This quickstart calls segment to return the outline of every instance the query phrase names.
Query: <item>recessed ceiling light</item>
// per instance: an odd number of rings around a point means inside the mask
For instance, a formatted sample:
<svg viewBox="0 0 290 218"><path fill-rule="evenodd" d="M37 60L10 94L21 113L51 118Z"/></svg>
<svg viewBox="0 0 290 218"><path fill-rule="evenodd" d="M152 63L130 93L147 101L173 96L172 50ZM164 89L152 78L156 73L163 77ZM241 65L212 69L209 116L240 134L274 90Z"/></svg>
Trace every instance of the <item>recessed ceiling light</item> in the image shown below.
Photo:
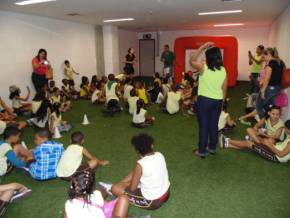
<svg viewBox="0 0 290 218"><path fill-rule="evenodd" d="M132 21L136 19L133 18L123 18L119 19L115 19L103 20L103 22L106 22L104 23L109 22L115 22L128 21Z"/></svg>
<svg viewBox="0 0 290 218"><path fill-rule="evenodd" d="M217 24L213 26L216 27L225 27L238 26L242 26L245 24L243 23L226 23L224 24Z"/></svg>
<svg viewBox="0 0 290 218"><path fill-rule="evenodd" d="M201 12L197 14L199 15L213 15L226 14L237 13L241 13L244 11L240 10L229 10L225 11L219 11L205 12Z"/></svg>
<svg viewBox="0 0 290 218"><path fill-rule="evenodd" d="M39 3L52 2L57 0L25 0L27 1L22 1L14 3L17 5L23 6L23 5L38 4Z"/></svg>

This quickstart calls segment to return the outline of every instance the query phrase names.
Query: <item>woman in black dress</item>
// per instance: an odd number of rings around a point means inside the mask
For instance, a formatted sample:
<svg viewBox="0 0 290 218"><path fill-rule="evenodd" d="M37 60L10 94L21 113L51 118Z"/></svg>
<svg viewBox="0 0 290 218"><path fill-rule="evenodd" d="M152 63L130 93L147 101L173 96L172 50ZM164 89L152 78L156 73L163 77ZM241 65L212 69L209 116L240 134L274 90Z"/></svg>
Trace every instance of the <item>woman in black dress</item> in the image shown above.
<svg viewBox="0 0 290 218"><path fill-rule="evenodd" d="M128 53L125 58L124 62L125 64L124 71L128 76L132 77L134 73L134 63L138 62L137 61L135 54L135 52L133 48L129 48L128 51Z"/></svg>

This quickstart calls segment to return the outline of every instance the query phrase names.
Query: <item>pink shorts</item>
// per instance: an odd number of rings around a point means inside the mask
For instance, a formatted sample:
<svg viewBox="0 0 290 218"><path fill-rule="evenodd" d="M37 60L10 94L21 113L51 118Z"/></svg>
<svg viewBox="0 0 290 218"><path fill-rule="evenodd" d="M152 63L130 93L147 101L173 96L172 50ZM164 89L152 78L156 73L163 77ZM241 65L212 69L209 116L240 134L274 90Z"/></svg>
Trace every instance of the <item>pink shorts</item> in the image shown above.
<svg viewBox="0 0 290 218"><path fill-rule="evenodd" d="M111 218L113 217L113 213L117 203L117 199L109 202L105 202L102 208L106 218Z"/></svg>

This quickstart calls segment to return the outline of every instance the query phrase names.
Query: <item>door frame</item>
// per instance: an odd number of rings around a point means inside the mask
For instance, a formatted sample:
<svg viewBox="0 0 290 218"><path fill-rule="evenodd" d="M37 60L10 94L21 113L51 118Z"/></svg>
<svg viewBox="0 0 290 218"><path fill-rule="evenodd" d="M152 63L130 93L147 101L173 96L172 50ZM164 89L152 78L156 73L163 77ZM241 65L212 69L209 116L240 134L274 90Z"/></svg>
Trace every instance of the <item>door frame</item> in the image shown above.
<svg viewBox="0 0 290 218"><path fill-rule="evenodd" d="M155 73L156 66L155 65L156 53L155 48L156 50L155 46L156 47L155 43L155 39L139 39L139 76L143 76L141 74L141 45L140 47L141 41L149 41L149 40L154 42L154 50L153 48L154 52L153 62L154 64L154 71L152 75L156 74Z"/></svg>

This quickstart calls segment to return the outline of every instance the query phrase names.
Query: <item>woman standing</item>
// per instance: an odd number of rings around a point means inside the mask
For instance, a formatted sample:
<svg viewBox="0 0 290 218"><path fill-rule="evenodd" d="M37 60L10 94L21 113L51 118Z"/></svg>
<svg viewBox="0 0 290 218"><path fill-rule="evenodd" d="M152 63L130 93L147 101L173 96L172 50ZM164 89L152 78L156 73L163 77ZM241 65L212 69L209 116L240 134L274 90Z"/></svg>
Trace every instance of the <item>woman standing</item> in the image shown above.
<svg viewBox="0 0 290 218"><path fill-rule="evenodd" d="M281 90L281 87L280 87L282 80L283 73L285 69L285 65L283 61L279 58L278 51L274 48L267 48L264 53L264 58L267 64L264 70L265 74L265 76L262 83L259 96L257 100L256 107L260 119L264 118L266 113L266 109L267 111L271 105L274 105L276 97L280 94Z"/></svg>
<svg viewBox="0 0 290 218"><path fill-rule="evenodd" d="M32 63L33 70L32 77L32 81L35 88L36 92L39 92L43 87L43 86L48 84L48 78L53 75L48 75L50 70L52 69L50 63L47 59L47 51L44 49L40 49L38 52L37 56L33 58Z"/></svg>
<svg viewBox="0 0 290 218"><path fill-rule="evenodd" d="M124 71L128 76L132 77L134 73L134 65L137 61L135 54L135 52L133 48L129 48L128 50L128 54L125 57L124 63L125 63Z"/></svg>
<svg viewBox="0 0 290 218"><path fill-rule="evenodd" d="M202 158L206 158L207 151L211 154L215 154L218 140L218 125L219 117L221 112L223 101L226 97L227 85L227 74L225 69L223 66L223 61L220 49L216 47L213 47L213 43L209 42L203 45L198 49L197 53L192 56L190 61L193 68L194 68L200 73L199 80L197 107L199 123L199 149L194 151L195 155ZM206 61L204 62L199 62L198 58L204 50L205 51Z"/></svg>

